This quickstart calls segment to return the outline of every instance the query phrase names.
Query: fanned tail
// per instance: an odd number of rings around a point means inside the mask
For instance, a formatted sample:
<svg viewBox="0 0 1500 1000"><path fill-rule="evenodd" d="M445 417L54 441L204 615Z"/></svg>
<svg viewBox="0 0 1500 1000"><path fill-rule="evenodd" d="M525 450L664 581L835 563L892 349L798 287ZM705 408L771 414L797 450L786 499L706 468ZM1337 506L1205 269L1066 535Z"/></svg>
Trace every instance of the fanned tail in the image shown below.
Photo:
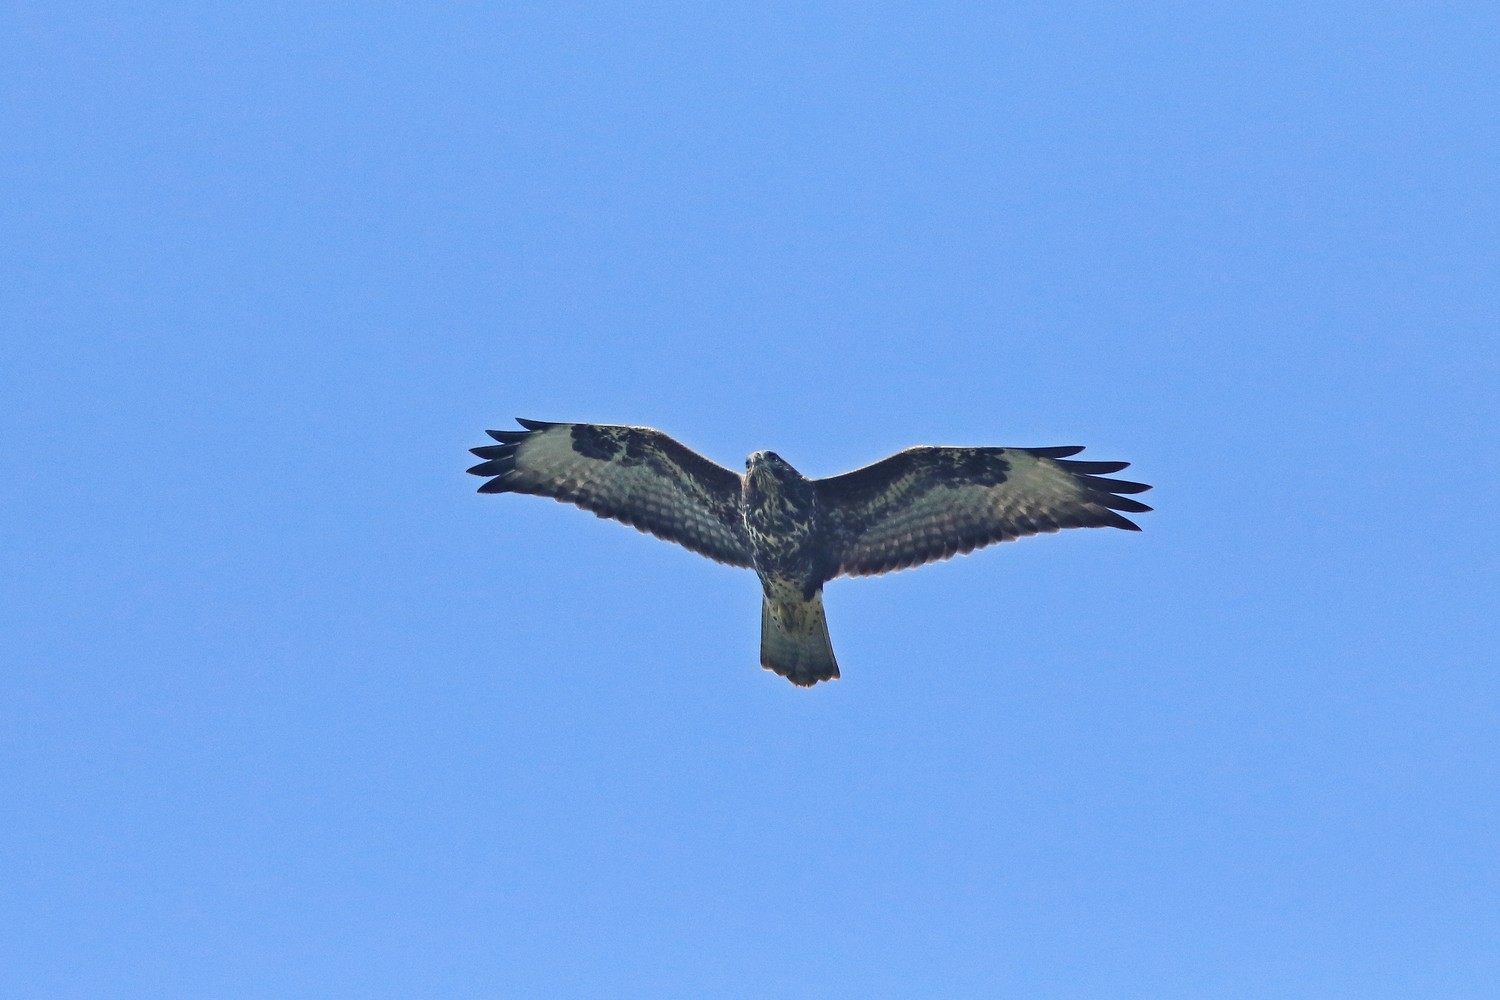
<svg viewBox="0 0 1500 1000"><path fill-rule="evenodd" d="M823 680L835 679L840 676L828 633L821 591L810 600L795 602L777 602L774 608L770 599L763 599L761 649L761 665L799 686L809 687Z"/></svg>

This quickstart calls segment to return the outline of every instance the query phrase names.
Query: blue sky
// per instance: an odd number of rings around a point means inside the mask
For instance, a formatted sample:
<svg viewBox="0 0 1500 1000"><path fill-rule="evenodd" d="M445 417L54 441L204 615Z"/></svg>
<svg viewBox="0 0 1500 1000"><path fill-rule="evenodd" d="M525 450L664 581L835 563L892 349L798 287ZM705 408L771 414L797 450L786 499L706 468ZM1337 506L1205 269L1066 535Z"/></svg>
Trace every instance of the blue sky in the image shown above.
<svg viewBox="0 0 1500 1000"><path fill-rule="evenodd" d="M0 738L0 970L8 997L1489 997L1500 978L1500 787L1495 430L1500 426L1499 17L1491 4L378 4L130 5L19 3L5 15L3 54L3 419ZM827 611L845 679L802 691L759 669L756 579L543 499L476 496L466 449L514 416L656 425L730 468L770 447L814 477L847 471L911 444L1083 445L1156 486L1142 534L1082 530L1001 546L933 568L829 585Z"/></svg>

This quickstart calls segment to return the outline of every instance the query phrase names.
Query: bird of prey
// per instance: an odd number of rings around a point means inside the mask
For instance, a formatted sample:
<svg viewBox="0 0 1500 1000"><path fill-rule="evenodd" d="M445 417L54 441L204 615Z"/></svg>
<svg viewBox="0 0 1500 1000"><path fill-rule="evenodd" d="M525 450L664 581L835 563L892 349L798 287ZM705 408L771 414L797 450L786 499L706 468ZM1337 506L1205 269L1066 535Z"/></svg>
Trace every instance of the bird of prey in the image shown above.
<svg viewBox="0 0 1500 1000"><path fill-rule="evenodd" d="M856 471L824 479L808 480L774 452L750 454L742 477L652 428L580 423L552 423L516 418L523 430L489 430L497 444L470 449L483 461L467 471L487 478L479 493L519 493L549 497L622 522L720 562L754 569L762 583L761 665L802 687L840 676L828 634L822 599L823 584L841 575L873 575L945 559L994 543L1074 527L1140 528L1119 512L1149 512L1149 506L1123 495L1149 490L1146 484L1100 477L1126 468L1129 463L1071 460L1083 447L913 447Z"/></svg>

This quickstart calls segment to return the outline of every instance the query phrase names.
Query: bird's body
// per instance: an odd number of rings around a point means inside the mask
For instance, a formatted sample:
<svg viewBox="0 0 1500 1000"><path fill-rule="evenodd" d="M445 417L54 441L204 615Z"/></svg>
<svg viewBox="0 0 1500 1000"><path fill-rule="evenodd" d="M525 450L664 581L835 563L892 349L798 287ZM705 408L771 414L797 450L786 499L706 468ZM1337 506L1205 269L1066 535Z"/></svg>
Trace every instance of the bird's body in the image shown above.
<svg viewBox="0 0 1500 1000"><path fill-rule="evenodd" d="M805 687L840 675L829 640L822 601L822 585L838 575L870 575L946 558L995 542L1067 527L1109 526L1139 530L1117 511L1148 511L1147 505L1121 495L1150 489L1144 484L1100 478L1098 474L1120 471L1128 463L1067 461L1082 448L913 448L843 476L809 481L773 452L757 452L749 458L742 478L653 429L610 425L545 423L520 419L523 431L489 431L499 444L472 449L483 461L468 471L489 478L480 492L518 492L551 497L639 528L721 562L755 569L763 588L761 665Z"/></svg>
<svg viewBox="0 0 1500 1000"><path fill-rule="evenodd" d="M824 580L821 563L823 541L815 486L773 452L758 452L749 457L743 482L741 507L754 566L763 588L762 630L762 664L801 685L840 676L828 635L821 595Z"/></svg>

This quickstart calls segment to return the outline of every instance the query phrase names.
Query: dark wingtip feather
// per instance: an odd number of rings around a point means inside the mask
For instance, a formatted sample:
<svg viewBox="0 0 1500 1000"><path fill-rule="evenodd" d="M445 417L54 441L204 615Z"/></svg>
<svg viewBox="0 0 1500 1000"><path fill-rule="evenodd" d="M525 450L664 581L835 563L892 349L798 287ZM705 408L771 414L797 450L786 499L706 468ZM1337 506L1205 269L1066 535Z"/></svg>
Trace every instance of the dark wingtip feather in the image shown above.
<svg viewBox="0 0 1500 1000"><path fill-rule="evenodd" d="M498 476L510 471L515 468L515 460L514 455L511 455L492 459L469 468L467 472L474 475L485 476Z"/></svg>
<svg viewBox="0 0 1500 1000"><path fill-rule="evenodd" d="M517 417L516 422L529 431L537 431L544 430L551 427L558 426L558 422L546 422Z"/></svg>
<svg viewBox="0 0 1500 1000"><path fill-rule="evenodd" d="M1107 474L1122 471L1132 463L1119 461L1105 462L1066 460L1056 460L1056 464L1071 473L1078 474Z"/></svg>
<svg viewBox="0 0 1500 1000"><path fill-rule="evenodd" d="M1111 509L1137 513L1151 512L1154 508L1135 500L1103 492L1090 494L1089 500L1094 503Z"/></svg>
<svg viewBox="0 0 1500 1000"><path fill-rule="evenodd" d="M479 492L491 493L508 491L501 484L501 478L515 468L520 439L524 439L530 432L522 431L501 431L489 430L489 434L502 444L482 446L469 449L470 453L484 460L466 470L469 474L487 477L496 477L479 488Z"/></svg>
<svg viewBox="0 0 1500 1000"><path fill-rule="evenodd" d="M507 484L505 477L501 476L490 479L479 487L477 493L494 494L512 491Z"/></svg>
<svg viewBox="0 0 1500 1000"><path fill-rule="evenodd" d="M473 455L486 460L466 470L470 475L494 477L477 489L482 493L500 493L512 491L504 482L506 474L514 470L519 446L534 430L550 425L534 421L518 420L527 430L502 430L490 429L485 432L500 444L477 447L469 449Z"/></svg>
<svg viewBox="0 0 1500 1000"><path fill-rule="evenodd" d="M1053 459L1064 458L1080 453L1084 450L1084 446L1056 446L1052 447L1020 449L1034 456Z"/></svg>
<svg viewBox="0 0 1500 1000"><path fill-rule="evenodd" d="M1090 475L1078 475L1074 477L1093 489L1119 494L1141 493L1153 489L1150 485L1136 482L1103 478Z"/></svg>
<svg viewBox="0 0 1500 1000"><path fill-rule="evenodd" d="M1138 532L1142 530L1138 525L1129 519L1112 511L1105 511L1104 526L1109 526L1125 530Z"/></svg>

